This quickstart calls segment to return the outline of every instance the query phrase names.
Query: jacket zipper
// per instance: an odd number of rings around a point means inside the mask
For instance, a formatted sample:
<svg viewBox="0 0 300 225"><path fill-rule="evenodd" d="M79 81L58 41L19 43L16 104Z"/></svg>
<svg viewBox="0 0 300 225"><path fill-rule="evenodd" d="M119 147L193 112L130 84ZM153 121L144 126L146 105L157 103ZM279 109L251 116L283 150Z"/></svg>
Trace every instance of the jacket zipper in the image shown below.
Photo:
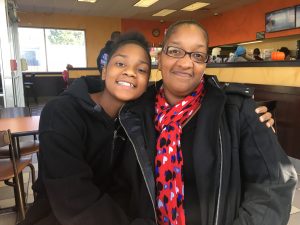
<svg viewBox="0 0 300 225"><path fill-rule="evenodd" d="M120 116L120 112L119 114L119 119L120 123L124 130L132 145L134 149L137 160L139 164L140 168L142 172L143 177L148 191L148 193L150 197L153 208L154 213L155 217L156 224L157 224L157 220L158 221L156 213L154 200L151 195L150 190L150 189L146 180L146 178L144 172L142 168L141 163L137 154L137 151L134 144L132 140L128 134L127 131L124 126L122 122ZM121 110L120 111L123 109L121 107Z"/></svg>
<svg viewBox="0 0 300 225"><path fill-rule="evenodd" d="M218 225L219 217L220 200L221 195L222 183L223 167L223 149L222 138L220 129L219 130L220 149L220 153L221 159L220 172L219 187L218 196L217 205L217 209L215 221L215 225Z"/></svg>

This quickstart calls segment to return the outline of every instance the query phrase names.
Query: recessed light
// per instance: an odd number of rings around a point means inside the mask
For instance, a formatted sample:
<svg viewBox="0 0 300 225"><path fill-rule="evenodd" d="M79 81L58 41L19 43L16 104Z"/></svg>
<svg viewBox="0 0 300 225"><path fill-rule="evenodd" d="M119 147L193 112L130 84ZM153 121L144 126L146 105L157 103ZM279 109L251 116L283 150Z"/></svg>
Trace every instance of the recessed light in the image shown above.
<svg viewBox="0 0 300 225"><path fill-rule="evenodd" d="M168 9L164 9L160 11L159 12L152 15L153 16L165 16L170 14L176 11L177 10Z"/></svg>
<svg viewBox="0 0 300 225"><path fill-rule="evenodd" d="M97 0L76 0L79 2L85 2L92 3L96 3Z"/></svg>
<svg viewBox="0 0 300 225"><path fill-rule="evenodd" d="M134 6L139 7L148 7L157 2L159 0L141 0L135 4L134 5Z"/></svg>
<svg viewBox="0 0 300 225"><path fill-rule="evenodd" d="M261 40L259 41L253 41L241 43L237 44L239 45L244 45L257 43L264 42Z"/></svg>
<svg viewBox="0 0 300 225"><path fill-rule="evenodd" d="M187 11L194 11L204 7L208 5L210 5L210 3L198 2L196 2L183 8L180 10Z"/></svg>

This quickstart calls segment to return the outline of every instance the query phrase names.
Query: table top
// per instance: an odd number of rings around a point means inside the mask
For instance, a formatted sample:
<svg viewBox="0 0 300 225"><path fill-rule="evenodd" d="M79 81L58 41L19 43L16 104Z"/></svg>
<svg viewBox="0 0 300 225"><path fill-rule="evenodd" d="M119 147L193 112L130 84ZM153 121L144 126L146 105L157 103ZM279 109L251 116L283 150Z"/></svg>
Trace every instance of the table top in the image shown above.
<svg viewBox="0 0 300 225"><path fill-rule="evenodd" d="M37 134L39 125L40 116L32 116L31 117L27 117L7 118L0 118L0 130L5 130L10 129L12 136L21 136L26 135Z"/></svg>

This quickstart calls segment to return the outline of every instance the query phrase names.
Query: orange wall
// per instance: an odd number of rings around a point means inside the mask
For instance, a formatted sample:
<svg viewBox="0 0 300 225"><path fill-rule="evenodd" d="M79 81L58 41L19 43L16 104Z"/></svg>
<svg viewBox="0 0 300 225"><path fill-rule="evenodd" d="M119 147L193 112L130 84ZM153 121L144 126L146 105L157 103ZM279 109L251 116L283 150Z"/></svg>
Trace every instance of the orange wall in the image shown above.
<svg viewBox="0 0 300 225"><path fill-rule="evenodd" d="M210 39L210 46L215 46L250 41L256 40L256 32L265 31L265 13L291 6L300 4L300 0L260 0L255 3L244 6L240 8L228 11L218 16L212 16L199 21L208 31ZM122 31L137 30L143 33L151 44L158 45L162 43L164 31L172 22L167 22L161 23L157 21L136 20L130 19L122 19L121 22ZM265 38L282 37L296 34L300 34L300 28L270 33L266 33ZM159 28L161 32L160 37L153 37L152 32L153 28Z"/></svg>
<svg viewBox="0 0 300 225"><path fill-rule="evenodd" d="M96 67L96 59L101 48L105 45L106 41L110 39L110 33L116 30L121 30L121 19L117 18L110 18L90 16L82 16L70 14L62 14L40 13L29 13L19 12L18 15L21 21L19 26L34 27L62 28L75 29L81 29L85 30L86 34L87 65L89 67Z"/></svg>
<svg viewBox="0 0 300 225"><path fill-rule="evenodd" d="M260 0L255 3L250 4L238 9L231 10L226 12L221 15L203 19L200 22L208 31L210 38L210 46L215 46L248 41L252 41L256 39L256 32L265 31L265 13L279 9L300 4L300 0ZM296 34L300 34L300 28L270 33L266 33L265 38L279 37L286 36Z"/></svg>
<svg viewBox="0 0 300 225"><path fill-rule="evenodd" d="M159 46L162 42L165 29L172 23L168 22L164 22L162 23L158 21L139 20L129 19L122 19L121 22L122 32L129 31L138 31L143 33L147 39L150 45ZM154 37L152 34L152 30L157 27L160 31L160 35L158 37Z"/></svg>
<svg viewBox="0 0 300 225"><path fill-rule="evenodd" d="M167 22L161 23L157 21L138 20L130 19L110 18L90 16L82 16L70 14L33 13L25 13L19 12L18 15L21 19L20 26L37 27L51 27L75 29L82 29L86 31L87 66L92 67L96 66L96 61L99 51L110 37L111 32L115 30L127 31L132 30L137 30L143 33L146 37L151 45L157 46L162 43L164 32L171 22ZM244 6L241 8L228 11L218 16L213 16L199 21L207 28L210 38L210 46L214 46L256 40L256 32L265 31L265 13L279 9L300 4L299 0L258 0L257 2ZM286 36L296 34L300 34L300 28L266 34L266 38ZM155 38L152 34L152 30L157 27L160 31L160 36Z"/></svg>

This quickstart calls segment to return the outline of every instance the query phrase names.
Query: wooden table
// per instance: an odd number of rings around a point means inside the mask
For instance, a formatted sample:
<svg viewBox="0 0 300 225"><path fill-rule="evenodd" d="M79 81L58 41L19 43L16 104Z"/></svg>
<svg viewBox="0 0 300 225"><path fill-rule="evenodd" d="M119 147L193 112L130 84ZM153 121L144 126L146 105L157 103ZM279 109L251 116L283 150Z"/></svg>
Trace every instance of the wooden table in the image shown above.
<svg viewBox="0 0 300 225"><path fill-rule="evenodd" d="M10 129L12 136L13 137L17 137L29 135L33 135L38 133L39 122L40 118L39 116L33 116L29 117L25 117L9 118L0 118L0 130L5 130Z"/></svg>

